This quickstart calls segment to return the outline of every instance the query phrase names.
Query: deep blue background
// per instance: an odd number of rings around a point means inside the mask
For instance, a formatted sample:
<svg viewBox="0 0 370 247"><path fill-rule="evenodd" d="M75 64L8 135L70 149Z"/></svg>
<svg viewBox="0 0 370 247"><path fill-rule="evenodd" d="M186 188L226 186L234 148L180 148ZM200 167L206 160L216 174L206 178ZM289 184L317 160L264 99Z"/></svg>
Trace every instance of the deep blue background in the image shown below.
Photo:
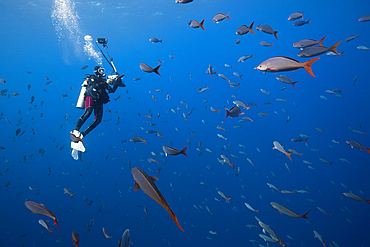
<svg viewBox="0 0 370 247"><path fill-rule="evenodd" d="M71 231L80 233L80 246L116 246L124 230L129 227L133 246L253 246L250 240L267 245L259 236L261 228L246 228L248 224L259 225L253 216L258 217L291 246L321 246L320 242L314 238L313 230L317 231L328 245L332 240L341 246L367 246L370 240L368 226L370 205L347 198L341 193L350 191L370 200L369 181L370 155L364 151L350 148L344 141L355 140L370 148L369 136L351 132L349 127L366 133L370 130L369 103L369 50L357 50L358 45L370 46L370 22L358 22L358 18L370 12L370 4L364 1L196 1L183 5L168 1L128 1L76 2L72 16L78 16L77 22L60 23L50 16L56 8L53 1L13 1L0 1L1 66L0 75L6 82L0 89L8 89L8 95L18 91L19 96L1 96L0 145L7 148L1 152L0 196L2 200L0 246L71 246ZM83 111L75 107L85 73L91 73L96 63L83 52L84 35L109 38L109 50L120 73L125 74L126 88L119 88L104 109L103 122L84 139L88 146L82 162L73 160L70 154L70 132ZM343 39L337 50L346 56L332 57L324 55L312 66L315 78L302 69L284 73L298 82L295 88L275 80L277 74L264 74L253 69L266 59L275 56L288 56L303 62L309 60L296 57L298 51L291 44L305 38L320 39L327 35L323 45L328 47ZM128 166L138 167L160 179L156 183L185 231L181 232L164 209L142 192L133 192L134 181ZM240 101L259 103L239 118L225 120L224 106L232 108L233 95ZM49 218L31 213L24 205L26 200L42 203L56 215L60 226L60 233ZM277 37L256 31L240 37L234 33L240 25L250 25L253 20L257 24L268 24L278 32ZM280 215L269 203L277 202L302 215L312 208L307 220ZM162 145L171 145L179 150L188 145L187 137L191 144L186 156L162 157ZM295 11L303 11L305 20L312 18L309 25L296 27L286 18ZM304 153L302 157L292 154L293 164L284 154L272 149L274 141L279 141L285 148ZM216 74L214 80L205 72L209 65L241 86L234 89ZM153 67L158 65L157 58L164 61L159 71L163 77L141 71L139 65L142 61ZM310 190L311 194L281 194L271 190L265 183L272 183L280 189L293 190ZM232 168L217 161L221 154L227 155L242 172L237 178ZM206 31L189 27L188 21L204 19ZM216 24L211 21L216 13L229 13L230 19ZM290 141L300 134L309 135L308 146ZM158 164L148 162L152 151L160 155L155 158L163 168L158 176ZM37 223L38 219L48 220L54 236ZM138 135L147 140L147 145L130 142L130 138ZM343 89L341 98L324 92L335 88ZM253 54L254 58L241 63L236 62L240 56ZM163 133L163 139L144 132L153 129ZM229 206L217 192L217 188L231 198ZM90 235L84 228L92 219L96 220ZM66 187L76 194L72 200L62 192ZM154 44L148 41L152 36L163 40L163 44ZM345 37L357 34L360 38L344 43ZM101 227L107 228L112 239L105 239ZM250 116L255 122L237 122L244 116ZM260 211L256 213L245 208L244 201ZM148 123L145 114L152 114L155 127ZM258 44L263 40L273 44L273 49ZM201 157L196 149L200 141L204 150ZM207 86L211 89L200 95L198 88ZM21 136L14 136L17 128L27 131ZM194 109L192 113L185 122L182 114ZM64 1L68 4L62 13L66 14L73 1ZM333 216L327 216L316 208L321 207ZM148 224L145 219L144 206L148 208ZM269 116L259 117L258 112L268 112ZM233 71L243 75L242 80L234 76ZM322 162L318 158L333 162L333 166ZM210 106L220 110L220 114L211 111ZM43 158L39 153L40 148L46 149ZM54 82L46 86L46 76ZM303 160L312 162L310 170ZM223 148L231 143L230 153ZM270 95L263 94L260 89L270 91ZM216 129L217 124L224 127L225 131ZM220 139L216 134L222 134L227 140ZM253 161L255 168L247 161L247 157ZM350 163L341 162L340 158L346 158ZM35 96L34 104L30 104L31 96ZM90 199L94 201L90 208L87 204ZM152 93L157 89L163 89L161 93ZM138 82L132 81L136 77L142 77ZM97 211L104 201L102 212ZM80 71L85 64L89 69ZM172 98L166 100L167 91ZM28 163L22 162L26 154ZM104 68L111 70L105 61ZM225 63L234 66L226 69ZM92 121L92 116L82 129ZM287 163L292 173L284 167ZM208 232L216 230L217 236ZM277 98L287 99L278 103ZM3 186L9 181L9 189ZM239 38L241 44L233 43ZM205 209L207 204L212 214ZM319 127L324 133L316 132Z"/></svg>

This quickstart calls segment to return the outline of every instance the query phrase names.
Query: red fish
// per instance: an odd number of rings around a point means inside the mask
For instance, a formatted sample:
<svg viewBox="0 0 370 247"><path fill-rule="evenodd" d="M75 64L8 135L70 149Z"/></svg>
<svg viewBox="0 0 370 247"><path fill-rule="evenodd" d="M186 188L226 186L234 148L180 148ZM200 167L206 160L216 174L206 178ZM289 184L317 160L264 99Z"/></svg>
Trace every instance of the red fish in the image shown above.
<svg viewBox="0 0 370 247"><path fill-rule="evenodd" d="M77 232L72 231L72 241L74 241L73 244L77 247L79 246L79 234L75 233Z"/></svg>
<svg viewBox="0 0 370 247"><path fill-rule="evenodd" d="M176 216L175 215L172 211L159 190L155 184L154 185L154 181L158 180L158 178L151 176L150 176L140 169L141 168L134 167L131 171L135 181L134 190L135 191L139 190L141 188L144 192L146 194L167 210L173 220L180 229L184 232L179 223Z"/></svg>
<svg viewBox="0 0 370 247"><path fill-rule="evenodd" d="M36 202L27 201L26 200L25 205L32 213L43 215L51 218L54 219L54 225L56 224L59 232L59 228L58 223L54 214L42 204L34 203Z"/></svg>

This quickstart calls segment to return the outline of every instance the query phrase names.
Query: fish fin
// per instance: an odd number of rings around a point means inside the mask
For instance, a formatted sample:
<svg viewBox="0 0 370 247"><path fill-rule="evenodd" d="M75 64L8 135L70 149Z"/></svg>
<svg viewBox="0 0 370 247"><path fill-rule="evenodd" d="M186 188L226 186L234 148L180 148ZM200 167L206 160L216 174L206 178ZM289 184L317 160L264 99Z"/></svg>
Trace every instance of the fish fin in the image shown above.
<svg viewBox="0 0 370 247"><path fill-rule="evenodd" d="M312 210L309 210L306 214L302 215L302 218L309 218L307 217L308 213Z"/></svg>
<svg viewBox="0 0 370 247"><path fill-rule="evenodd" d="M255 34L254 30L253 32L253 27L254 21L253 21L249 28L251 33Z"/></svg>
<svg viewBox="0 0 370 247"><path fill-rule="evenodd" d="M161 38L160 43L163 44L163 39L162 40Z"/></svg>
<svg viewBox="0 0 370 247"><path fill-rule="evenodd" d="M312 18L310 18L307 22L308 26L309 25L309 21L310 22Z"/></svg>
<svg viewBox="0 0 370 247"><path fill-rule="evenodd" d="M160 71L158 71L161 66L160 64L158 67L157 65L157 67L153 69L153 73L154 72L160 76L161 76L159 72Z"/></svg>
<svg viewBox="0 0 370 247"><path fill-rule="evenodd" d="M365 152L366 150L370 155L370 148L365 148ZM369 203L370 203L370 202L369 201Z"/></svg>
<svg viewBox="0 0 370 247"><path fill-rule="evenodd" d="M339 55L344 56L345 49L344 51L339 54Z"/></svg>
<svg viewBox="0 0 370 247"><path fill-rule="evenodd" d="M313 73L312 70L311 65L312 67L312 65L316 60L320 59L320 57L316 57L318 58L315 58L303 63L303 67L311 76L316 77Z"/></svg>
<svg viewBox="0 0 370 247"><path fill-rule="evenodd" d="M230 13L229 11L225 17L230 20L231 20L229 16L229 12ZM357 36L358 38L358 33Z"/></svg>
<svg viewBox="0 0 370 247"><path fill-rule="evenodd" d="M200 24L200 26L205 32L206 30L204 28L204 23L205 19L204 18Z"/></svg>
<svg viewBox="0 0 370 247"><path fill-rule="evenodd" d="M270 47L273 49L273 47L272 47L274 43L271 43Z"/></svg>
<svg viewBox="0 0 370 247"><path fill-rule="evenodd" d="M226 114L225 121L226 119L229 115L229 111L227 110L226 106L224 106L226 111Z"/></svg>
<svg viewBox="0 0 370 247"><path fill-rule="evenodd" d="M56 225L58 229L59 233L60 232L58 223L55 217L54 216L54 221L53 225Z"/></svg>
<svg viewBox="0 0 370 247"><path fill-rule="evenodd" d="M323 43L322 45L323 41L326 37L325 35L323 38L318 41L318 43L322 48L323 45Z"/></svg>
<svg viewBox="0 0 370 247"><path fill-rule="evenodd" d="M286 152L286 154L293 164L293 161L290 155L294 152L288 151L290 152Z"/></svg>
<svg viewBox="0 0 370 247"><path fill-rule="evenodd" d="M294 81L291 85L295 88L295 84L299 82L297 80L295 83Z"/></svg>
<svg viewBox="0 0 370 247"><path fill-rule="evenodd" d="M153 183L154 181L158 181L159 179L157 177L153 176L148 176L152 179Z"/></svg>
<svg viewBox="0 0 370 247"><path fill-rule="evenodd" d="M184 154L187 158L188 156L186 153L186 151L188 147L187 145L185 148L180 151L180 153Z"/></svg>
<svg viewBox="0 0 370 247"><path fill-rule="evenodd" d="M251 109L249 108L251 107L246 107L247 110Z"/></svg>
<svg viewBox="0 0 370 247"><path fill-rule="evenodd" d="M139 190L140 188L139 184L135 181L134 188L134 190L135 192Z"/></svg>
<svg viewBox="0 0 370 247"><path fill-rule="evenodd" d="M175 215L169 207L168 204L166 209L170 215L173 220L180 229L181 230L184 232L185 232L181 227L178 221L176 216Z"/></svg>
<svg viewBox="0 0 370 247"><path fill-rule="evenodd" d="M340 41L338 42L329 48L329 50L333 52L337 55L341 55L342 54L338 53L337 49L338 45L343 41Z"/></svg>
<svg viewBox="0 0 370 247"><path fill-rule="evenodd" d="M274 34L275 37L278 41L277 35L278 31L275 31Z"/></svg>

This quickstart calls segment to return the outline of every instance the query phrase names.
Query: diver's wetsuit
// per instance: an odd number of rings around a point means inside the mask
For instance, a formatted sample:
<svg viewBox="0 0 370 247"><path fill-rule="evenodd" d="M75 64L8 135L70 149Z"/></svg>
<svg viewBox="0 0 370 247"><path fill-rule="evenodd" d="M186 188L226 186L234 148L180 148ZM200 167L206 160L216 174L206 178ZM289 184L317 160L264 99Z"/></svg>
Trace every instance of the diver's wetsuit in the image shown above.
<svg viewBox="0 0 370 247"><path fill-rule="evenodd" d="M78 120L76 125L75 130L79 131L81 127L90 116L94 110L95 119L88 127L85 131L81 132L82 135L85 136L90 132L98 125L99 125L102 119L103 113L103 105L109 101L109 97L106 91L107 89L109 93L114 93L119 85L116 85L112 88L107 84L106 79L99 75L95 75L90 78L89 83L87 90L85 94L86 95L85 102L85 111L82 116Z"/></svg>

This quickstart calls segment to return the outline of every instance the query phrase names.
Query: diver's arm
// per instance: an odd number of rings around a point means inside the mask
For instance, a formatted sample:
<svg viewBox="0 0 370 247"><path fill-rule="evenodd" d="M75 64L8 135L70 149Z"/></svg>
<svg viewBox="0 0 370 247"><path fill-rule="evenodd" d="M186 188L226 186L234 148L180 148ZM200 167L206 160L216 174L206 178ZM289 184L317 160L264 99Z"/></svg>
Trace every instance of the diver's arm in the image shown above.
<svg viewBox="0 0 370 247"><path fill-rule="evenodd" d="M115 93L116 89L117 91L118 85L114 85L114 86L112 89L107 83L107 88L109 93Z"/></svg>

